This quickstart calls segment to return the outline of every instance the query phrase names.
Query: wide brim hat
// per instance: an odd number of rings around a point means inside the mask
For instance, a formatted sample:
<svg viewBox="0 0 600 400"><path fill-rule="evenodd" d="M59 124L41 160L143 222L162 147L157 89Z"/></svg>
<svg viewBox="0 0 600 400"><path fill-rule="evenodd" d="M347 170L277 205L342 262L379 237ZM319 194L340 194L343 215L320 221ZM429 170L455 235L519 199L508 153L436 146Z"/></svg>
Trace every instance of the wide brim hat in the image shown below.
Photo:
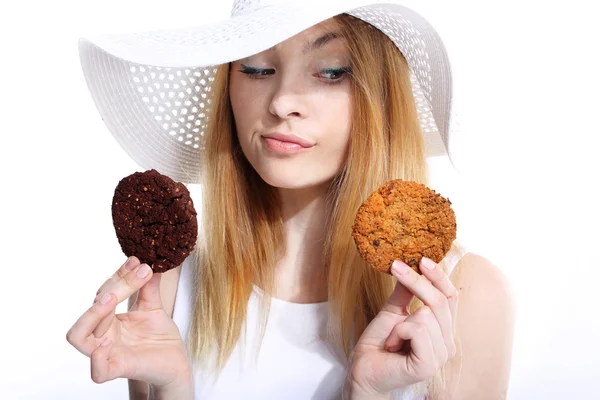
<svg viewBox="0 0 600 400"><path fill-rule="evenodd" d="M409 64L413 92L424 137L426 156L448 155L450 133L453 129L452 80L449 57L439 34L428 20L415 9L418 4L412 1L322 0L235 0L229 19L212 24L192 27L119 34L108 34L79 38L79 54L86 82L103 121L124 150L143 169L155 169L177 181L188 183L200 183L200 164L203 148L203 132L210 109L209 91L218 65L241 59L263 51L335 15L346 13L367 22L383 32L394 42Z"/></svg>

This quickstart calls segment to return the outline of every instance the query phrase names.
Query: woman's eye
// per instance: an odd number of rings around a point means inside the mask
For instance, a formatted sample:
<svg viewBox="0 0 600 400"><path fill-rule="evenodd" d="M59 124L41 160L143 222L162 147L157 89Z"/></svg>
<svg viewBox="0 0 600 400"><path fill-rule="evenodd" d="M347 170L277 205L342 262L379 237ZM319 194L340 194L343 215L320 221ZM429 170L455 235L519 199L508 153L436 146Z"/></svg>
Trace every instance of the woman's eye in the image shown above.
<svg viewBox="0 0 600 400"><path fill-rule="evenodd" d="M351 69L348 67L345 67L341 68L329 68L325 69L320 72L320 75L330 81L332 81L328 83L335 83L341 81L344 77L344 75L350 73Z"/></svg>
<svg viewBox="0 0 600 400"><path fill-rule="evenodd" d="M344 74L349 72L349 68L328 68L321 71L321 76L336 81L340 79Z"/></svg>
<svg viewBox="0 0 600 400"><path fill-rule="evenodd" d="M317 76L325 79L325 83L331 84L340 82L344 79L344 75L351 73L350 67L344 67L340 68L327 68L320 71ZM242 64L242 68L239 71L253 78L257 78L257 79L271 75L275 73L275 69L264 69L253 67L247 66Z"/></svg>
<svg viewBox="0 0 600 400"><path fill-rule="evenodd" d="M263 69L252 67L246 66L242 64L242 69L238 70L241 72L247 75L257 77L269 75L275 72L274 71L273 69Z"/></svg>

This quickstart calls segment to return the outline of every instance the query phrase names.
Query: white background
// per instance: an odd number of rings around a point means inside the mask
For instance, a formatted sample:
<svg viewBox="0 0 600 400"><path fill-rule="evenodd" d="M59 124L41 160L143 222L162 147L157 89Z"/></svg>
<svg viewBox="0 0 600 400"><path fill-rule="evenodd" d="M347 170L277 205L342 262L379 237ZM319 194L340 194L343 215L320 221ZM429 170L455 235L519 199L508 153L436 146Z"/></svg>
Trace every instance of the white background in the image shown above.
<svg viewBox="0 0 600 400"><path fill-rule="evenodd" d="M436 2L430 11L453 57L457 89L461 95L462 129L453 142L454 160L461 173L451 171L444 160L432 160L432 186L451 198L459 218L459 234L470 249L492 259L510 278L518 305L509 399L600 398L596 384L600 375L600 324L598 320L600 265L597 257L600 221L598 206L599 85L597 56L599 32L590 2L511 1ZM89 360L65 342L65 333L91 302L98 287L124 260L113 231L110 208L114 186L123 177L139 169L119 147L102 122L86 89L77 54L77 38L86 35L193 25L228 17L231 1L137 0L69 1L14 1L0 7L0 146L2 257L0 352L0 399L126 399L126 381L122 380L96 385L89 378Z"/></svg>

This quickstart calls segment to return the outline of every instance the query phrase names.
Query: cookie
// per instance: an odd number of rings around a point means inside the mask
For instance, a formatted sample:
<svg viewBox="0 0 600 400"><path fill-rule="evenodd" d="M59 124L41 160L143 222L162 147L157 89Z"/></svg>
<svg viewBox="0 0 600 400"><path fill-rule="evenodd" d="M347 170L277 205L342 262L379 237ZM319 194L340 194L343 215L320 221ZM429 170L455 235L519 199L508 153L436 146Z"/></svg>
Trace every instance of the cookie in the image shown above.
<svg viewBox="0 0 600 400"><path fill-rule="evenodd" d="M126 256L137 256L141 262L149 265L155 273L165 272L180 265L193 250L196 243L198 233L197 214L188 190L184 185L152 169L144 172L137 172L122 179L116 187L112 203L112 213L113 223L119 243Z"/></svg>
<svg viewBox="0 0 600 400"><path fill-rule="evenodd" d="M370 266L379 271L389 273L394 260L401 260L420 274L419 263L422 257L430 258L437 263L441 261L447 253L456 237L456 218L450 201L424 185L412 181L394 180L382 185L359 207L353 227L353 237L360 255Z"/></svg>

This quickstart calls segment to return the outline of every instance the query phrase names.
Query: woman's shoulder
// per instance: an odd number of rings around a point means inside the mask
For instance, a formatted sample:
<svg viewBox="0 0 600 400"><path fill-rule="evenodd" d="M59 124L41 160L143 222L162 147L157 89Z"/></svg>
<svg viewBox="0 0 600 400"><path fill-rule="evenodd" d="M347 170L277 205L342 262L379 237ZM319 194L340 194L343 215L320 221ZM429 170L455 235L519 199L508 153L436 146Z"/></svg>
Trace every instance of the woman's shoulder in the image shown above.
<svg viewBox="0 0 600 400"><path fill-rule="evenodd" d="M512 308L514 300L512 288L508 278L501 269L488 259L481 255L471 252L467 252L460 258L450 274L450 278L453 283L459 292L460 302L464 307L475 312L475 306L483 307L483 305L506 308ZM468 304L473 302L478 304Z"/></svg>
<svg viewBox="0 0 600 400"><path fill-rule="evenodd" d="M493 398L505 398L510 372L515 319L515 305L511 286L507 277L500 269L484 256L468 252L464 255L453 270L450 277L459 294L456 328L462 349L461 356L456 359L460 368L451 365L449 369L462 370L457 390L458 398L480 398L482 393L493 393Z"/></svg>
<svg viewBox="0 0 600 400"><path fill-rule="evenodd" d="M502 296L512 296L509 280L502 270L488 259L481 255L467 251L458 261L450 276L455 285L462 284L463 288L467 287L473 290L483 290L492 289L495 291L503 291ZM458 291L462 289L457 286Z"/></svg>

